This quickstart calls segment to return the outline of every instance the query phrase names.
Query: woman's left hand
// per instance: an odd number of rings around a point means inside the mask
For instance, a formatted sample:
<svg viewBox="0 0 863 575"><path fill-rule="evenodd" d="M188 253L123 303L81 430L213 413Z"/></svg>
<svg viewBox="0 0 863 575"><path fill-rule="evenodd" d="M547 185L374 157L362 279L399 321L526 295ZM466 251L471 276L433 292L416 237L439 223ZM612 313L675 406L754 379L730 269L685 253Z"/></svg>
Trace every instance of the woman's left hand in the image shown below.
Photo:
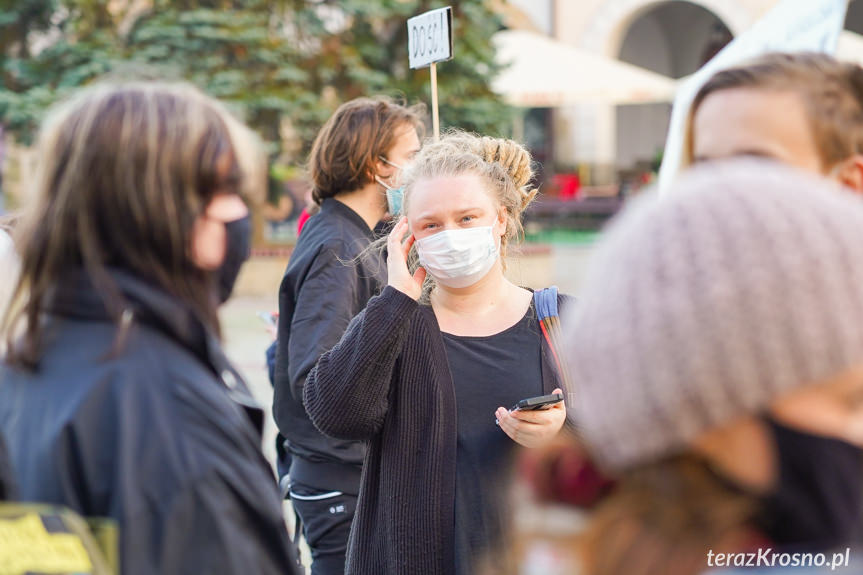
<svg viewBox="0 0 863 575"><path fill-rule="evenodd" d="M566 416L565 401L561 401L544 410L524 411L510 411L502 406L496 410L495 415L502 430L513 440L523 446L531 448L544 445L553 439L563 426ZM552 393L562 393L562 389L555 389Z"/></svg>

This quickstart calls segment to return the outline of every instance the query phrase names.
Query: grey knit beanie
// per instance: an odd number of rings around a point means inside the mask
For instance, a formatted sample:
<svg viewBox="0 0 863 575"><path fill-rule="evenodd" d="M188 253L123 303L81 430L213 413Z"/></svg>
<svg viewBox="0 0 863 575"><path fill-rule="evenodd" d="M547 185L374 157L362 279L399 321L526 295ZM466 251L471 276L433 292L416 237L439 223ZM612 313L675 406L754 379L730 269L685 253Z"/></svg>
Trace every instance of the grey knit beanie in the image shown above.
<svg viewBox="0 0 863 575"><path fill-rule="evenodd" d="M863 361L863 199L825 180L767 161L733 160L696 168L679 179L668 196L639 199L609 227L594 257L588 279L573 313L564 323L564 350L572 372L577 420L597 461L608 469L619 470L678 452L702 432L740 416L760 411L783 392L832 376Z"/></svg>

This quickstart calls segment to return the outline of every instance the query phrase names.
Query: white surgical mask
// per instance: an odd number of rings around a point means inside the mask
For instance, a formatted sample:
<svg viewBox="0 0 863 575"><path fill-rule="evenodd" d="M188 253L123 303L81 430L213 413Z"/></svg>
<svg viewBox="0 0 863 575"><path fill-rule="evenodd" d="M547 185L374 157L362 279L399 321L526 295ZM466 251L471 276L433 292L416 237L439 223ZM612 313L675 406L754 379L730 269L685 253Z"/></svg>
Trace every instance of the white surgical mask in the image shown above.
<svg viewBox="0 0 863 575"><path fill-rule="evenodd" d="M499 255L499 242L494 236L492 226L441 231L416 242L420 264L440 284L453 288L462 288L472 285L481 279L491 270Z"/></svg>

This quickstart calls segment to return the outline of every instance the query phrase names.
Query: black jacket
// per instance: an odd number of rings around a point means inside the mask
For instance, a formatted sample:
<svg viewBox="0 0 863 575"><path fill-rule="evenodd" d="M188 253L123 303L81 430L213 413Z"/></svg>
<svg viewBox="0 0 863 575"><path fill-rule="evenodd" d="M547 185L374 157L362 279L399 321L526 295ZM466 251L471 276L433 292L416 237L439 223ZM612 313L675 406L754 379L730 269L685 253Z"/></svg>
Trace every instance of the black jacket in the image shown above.
<svg viewBox="0 0 863 575"><path fill-rule="evenodd" d="M281 434L287 438L290 451L294 456L291 472L292 480L322 489L357 494L365 448L364 442L333 439L322 434L313 426L302 404L303 389L307 375L322 354L338 343L349 323L386 284L386 264L381 254L365 251L375 238L374 233L356 212L335 199L325 199L319 212L305 225L292 255L279 291L280 314L274 385L274 417Z"/></svg>
<svg viewBox="0 0 863 575"><path fill-rule="evenodd" d="M120 558L123 575L211 573L248 575L296 573L273 473L260 451L262 414L239 375L228 363L214 339L192 315L169 296L123 272L112 272L132 311L124 343L116 347L118 328L111 322L98 294L83 273L75 274L53 300L46 318L47 329L38 370L31 372L0 364L0 431L5 437L21 500L62 504L85 516L113 518L119 528Z"/></svg>

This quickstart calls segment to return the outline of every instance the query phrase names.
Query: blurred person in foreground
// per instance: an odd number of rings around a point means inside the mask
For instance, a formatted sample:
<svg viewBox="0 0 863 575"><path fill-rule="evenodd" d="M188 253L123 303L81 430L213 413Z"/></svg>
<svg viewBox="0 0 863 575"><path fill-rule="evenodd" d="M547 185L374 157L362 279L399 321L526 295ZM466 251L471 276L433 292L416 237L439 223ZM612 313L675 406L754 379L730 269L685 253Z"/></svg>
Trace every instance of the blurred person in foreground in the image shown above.
<svg viewBox="0 0 863 575"><path fill-rule="evenodd" d="M640 200L612 224L596 255L581 298L563 338L575 385L577 418L588 453L617 484L596 506L585 532L571 538L583 573L590 575L698 574L716 566L719 553L733 553L733 567L761 552L825 554L826 561L863 551L863 258L863 206L850 190L771 161L732 160L696 168L675 182L675 193L662 201Z"/></svg>
<svg viewBox="0 0 863 575"><path fill-rule="evenodd" d="M856 63L838 61L830 55L819 53L772 53L716 73L698 91L691 106L687 132L686 163L698 163L736 156L767 157L834 179L859 192L863 192L863 69Z"/></svg>
<svg viewBox="0 0 863 575"><path fill-rule="evenodd" d="M386 265L381 255L366 250L375 239L374 229L388 212L398 213L401 203L400 176L420 148L423 108L405 106L386 98L357 98L340 106L319 132L311 150L308 169L313 186L313 200L321 209L304 224L279 289L279 316L274 375L274 419L290 453L289 494L311 551L313 575L341 575L345 568L345 554L359 490L366 445L363 441L337 439L323 435L311 422L302 402L306 377L321 355L339 341L350 321L386 283Z"/></svg>
<svg viewBox="0 0 863 575"><path fill-rule="evenodd" d="M260 160L251 135L214 100L184 84L132 83L99 85L83 91L55 109L42 126L38 148L38 171L34 200L15 230L21 256L21 275L4 322L9 345L0 370L0 429L6 441L21 500L63 505L87 517L112 519L118 528L122 573L291 573L295 570L274 478L260 447L263 415L237 371L228 362L220 346L217 306L228 298L240 268L249 253L249 214L241 194L247 193Z"/></svg>
<svg viewBox="0 0 863 575"><path fill-rule="evenodd" d="M691 165L740 156L750 156L770 158L834 180L858 192L863 190L863 68L854 63L840 62L830 55L819 53L771 53L718 72L705 83L694 98L687 127L685 163ZM529 454L521 460L521 471L536 498L547 503L564 503L572 514L567 522L571 536L581 531L586 514L614 485L613 479L599 471L580 445L559 444L542 453ZM565 563L570 560L548 547L549 556ZM526 517L541 517L531 503L526 506Z"/></svg>

